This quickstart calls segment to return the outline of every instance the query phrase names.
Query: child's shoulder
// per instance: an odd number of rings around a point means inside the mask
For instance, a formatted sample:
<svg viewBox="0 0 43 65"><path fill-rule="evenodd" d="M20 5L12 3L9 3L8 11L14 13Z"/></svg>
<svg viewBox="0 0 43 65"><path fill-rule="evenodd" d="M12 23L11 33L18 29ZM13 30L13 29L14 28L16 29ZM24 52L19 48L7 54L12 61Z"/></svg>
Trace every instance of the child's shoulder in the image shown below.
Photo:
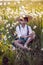
<svg viewBox="0 0 43 65"><path fill-rule="evenodd" d="M16 28L20 27L18 26L17 24Z"/></svg>

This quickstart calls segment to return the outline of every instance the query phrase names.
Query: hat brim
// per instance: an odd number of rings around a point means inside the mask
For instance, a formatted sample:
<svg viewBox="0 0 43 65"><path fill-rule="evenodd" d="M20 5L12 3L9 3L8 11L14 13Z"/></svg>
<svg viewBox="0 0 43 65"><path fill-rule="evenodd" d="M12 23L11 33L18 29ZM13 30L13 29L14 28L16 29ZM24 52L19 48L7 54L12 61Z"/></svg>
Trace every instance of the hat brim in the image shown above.
<svg viewBox="0 0 43 65"><path fill-rule="evenodd" d="M24 20L25 20L25 23L27 21L28 23L31 19L32 21L32 16L25 15L27 16L24 17L20 16L16 18L16 22L17 20L18 22Z"/></svg>

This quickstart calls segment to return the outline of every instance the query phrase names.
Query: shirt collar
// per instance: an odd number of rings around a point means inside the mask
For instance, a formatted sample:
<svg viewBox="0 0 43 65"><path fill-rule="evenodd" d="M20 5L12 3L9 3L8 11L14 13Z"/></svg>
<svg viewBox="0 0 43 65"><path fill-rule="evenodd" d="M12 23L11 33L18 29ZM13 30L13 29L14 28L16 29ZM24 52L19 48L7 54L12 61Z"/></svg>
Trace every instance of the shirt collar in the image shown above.
<svg viewBox="0 0 43 65"><path fill-rule="evenodd" d="M21 23L20 26L21 27L22 27ZM25 26L26 27L27 27L26 23Z"/></svg>

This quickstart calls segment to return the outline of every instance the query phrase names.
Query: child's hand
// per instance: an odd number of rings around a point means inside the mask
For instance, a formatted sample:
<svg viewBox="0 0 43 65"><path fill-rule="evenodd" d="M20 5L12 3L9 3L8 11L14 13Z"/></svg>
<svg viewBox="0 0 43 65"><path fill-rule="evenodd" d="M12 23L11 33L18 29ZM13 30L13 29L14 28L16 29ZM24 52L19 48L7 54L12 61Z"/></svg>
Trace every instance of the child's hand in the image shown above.
<svg viewBox="0 0 43 65"><path fill-rule="evenodd" d="M27 38L27 36L21 36L21 38Z"/></svg>

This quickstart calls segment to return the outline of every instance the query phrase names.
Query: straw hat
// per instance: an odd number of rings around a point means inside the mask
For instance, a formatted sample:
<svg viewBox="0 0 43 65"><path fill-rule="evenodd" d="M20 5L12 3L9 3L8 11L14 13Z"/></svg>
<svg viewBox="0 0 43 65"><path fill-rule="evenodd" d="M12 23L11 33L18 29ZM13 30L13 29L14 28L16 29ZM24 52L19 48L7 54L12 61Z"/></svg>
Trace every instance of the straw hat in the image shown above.
<svg viewBox="0 0 43 65"><path fill-rule="evenodd" d="M21 15L15 19L18 21L23 21L24 19L25 22L29 22L32 18L32 16L24 14L22 15Z"/></svg>

